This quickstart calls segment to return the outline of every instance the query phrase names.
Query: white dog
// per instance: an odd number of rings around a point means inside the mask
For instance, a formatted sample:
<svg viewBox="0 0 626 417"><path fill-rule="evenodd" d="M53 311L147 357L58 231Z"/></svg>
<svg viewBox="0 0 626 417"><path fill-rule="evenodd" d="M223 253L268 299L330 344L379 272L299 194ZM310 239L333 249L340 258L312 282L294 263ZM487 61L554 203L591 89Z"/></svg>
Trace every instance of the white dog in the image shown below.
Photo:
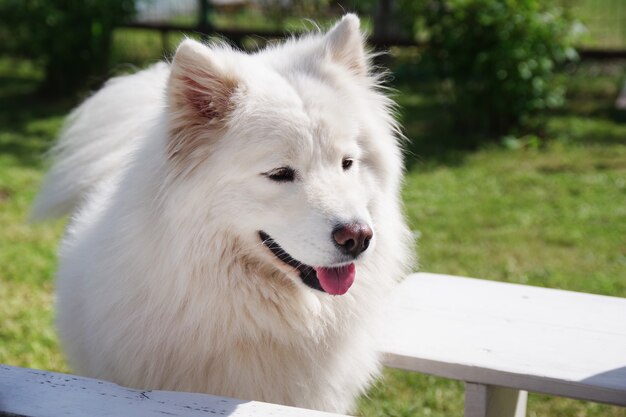
<svg viewBox="0 0 626 417"><path fill-rule="evenodd" d="M206 45L188 39L181 43L171 64L160 63L136 74L113 79L72 113L55 149L56 159L33 209L35 219L74 212L61 246L58 276L58 328L70 365L79 373L133 387L201 392L346 413L380 368L375 345L380 307L393 284L404 275L411 261L411 239L402 216L399 192L403 167L391 102L380 91L377 74L372 74L356 15L347 15L326 34L314 33L249 55L222 44Z"/></svg>

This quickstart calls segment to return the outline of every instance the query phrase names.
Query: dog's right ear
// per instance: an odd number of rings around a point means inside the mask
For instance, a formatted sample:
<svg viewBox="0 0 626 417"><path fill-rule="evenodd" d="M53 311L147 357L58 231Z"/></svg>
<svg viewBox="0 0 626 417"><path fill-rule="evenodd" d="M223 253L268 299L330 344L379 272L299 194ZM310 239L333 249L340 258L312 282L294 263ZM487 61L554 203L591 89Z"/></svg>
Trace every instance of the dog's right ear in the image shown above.
<svg viewBox="0 0 626 417"><path fill-rule="evenodd" d="M203 142L223 128L232 109L232 98L238 86L238 80L224 69L222 63L218 61L219 55L214 50L194 40L187 39L179 45L171 65L171 72L168 85L167 96L170 118L170 142L168 146L168 158L186 158L196 153Z"/></svg>

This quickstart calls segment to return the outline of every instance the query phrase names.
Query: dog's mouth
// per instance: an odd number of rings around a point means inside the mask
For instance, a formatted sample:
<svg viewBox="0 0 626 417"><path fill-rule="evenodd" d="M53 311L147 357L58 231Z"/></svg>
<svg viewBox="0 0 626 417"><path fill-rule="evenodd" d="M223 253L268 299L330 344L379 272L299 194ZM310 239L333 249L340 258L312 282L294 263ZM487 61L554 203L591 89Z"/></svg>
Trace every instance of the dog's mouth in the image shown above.
<svg viewBox="0 0 626 417"><path fill-rule="evenodd" d="M273 239L265 232L259 230L259 236L264 246L268 248L279 261L298 271L302 282L311 288L334 295L342 295L346 293L353 283L356 273L356 269L353 263L336 267L315 267L307 265L297 260L290 255Z"/></svg>

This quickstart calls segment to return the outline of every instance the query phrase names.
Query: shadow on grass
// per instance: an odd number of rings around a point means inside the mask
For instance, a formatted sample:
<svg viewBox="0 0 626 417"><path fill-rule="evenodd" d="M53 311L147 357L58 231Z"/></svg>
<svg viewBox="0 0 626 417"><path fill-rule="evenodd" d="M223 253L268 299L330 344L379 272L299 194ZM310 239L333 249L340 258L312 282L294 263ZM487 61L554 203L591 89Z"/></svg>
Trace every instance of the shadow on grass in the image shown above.
<svg viewBox="0 0 626 417"><path fill-rule="evenodd" d="M626 60L614 63L585 62L558 75L568 91L566 105L559 109L544 112L533 117L526 128L519 128L511 134L522 137L528 134L537 135L544 141L557 139L572 143L586 145L610 145L626 143L626 115L615 110L614 103L626 75ZM482 136L454 129L452 108L441 93L440 85L431 74L417 71L400 66L401 72L395 85L401 123L409 140L405 147L407 169L427 169L441 165L450 166L460 166L471 153L489 144L500 143L501 137Z"/></svg>
<svg viewBox="0 0 626 417"><path fill-rule="evenodd" d="M474 135L455 132L452 128L453 120L450 107L446 103L445 98L441 97L433 83L423 83L401 83L396 86L398 93L395 98L399 106L399 118L408 141L404 144L406 169L412 169L427 170L440 165L455 166L463 164L466 157L478 148L478 144L484 139Z"/></svg>
<svg viewBox="0 0 626 417"><path fill-rule="evenodd" d="M616 109L615 102L626 79L626 60L616 60L607 62L584 62L559 74L560 81L567 86L566 105L560 109L551 111L545 118L545 130L544 135L548 138L560 138L574 143L599 145L606 144L626 144L626 112Z"/></svg>
<svg viewBox="0 0 626 417"><path fill-rule="evenodd" d="M28 166L40 166L43 161L43 156L53 143L62 120L69 111L74 103L71 99L53 100L41 97L36 94L37 88L37 79L2 75L0 79L0 130L0 154L9 154L16 158L21 164Z"/></svg>
<svg viewBox="0 0 626 417"><path fill-rule="evenodd" d="M429 170L437 166L457 166L463 164L468 155L485 144L498 142L501 138L490 138L453 129L453 112L432 74L417 65L405 66L395 65L397 79L393 86L397 89L396 100L399 105L399 117L408 141L404 144L407 169ZM544 140L559 139L582 144L611 144L624 143L626 135L626 124L620 123L613 104L626 72L626 65L600 66L593 63L581 65L560 75L569 89L567 105L560 109L539 116L542 126L540 135ZM44 155L54 141L62 120L76 103L73 99L53 100L40 97L36 93L38 78L35 71L8 71L6 65L0 75L0 153L13 155L23 165L40 166ZM589 81L589 75L595 76Z"/></svg>

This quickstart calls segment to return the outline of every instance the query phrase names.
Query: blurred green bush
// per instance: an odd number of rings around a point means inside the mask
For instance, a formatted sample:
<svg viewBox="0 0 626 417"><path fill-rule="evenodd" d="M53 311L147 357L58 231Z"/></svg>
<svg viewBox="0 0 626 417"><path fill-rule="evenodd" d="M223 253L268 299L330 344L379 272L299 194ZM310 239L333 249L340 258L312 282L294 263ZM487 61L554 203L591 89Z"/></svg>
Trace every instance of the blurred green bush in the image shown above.
<svg viewBox="0 0 626 417"><path fill-rule="evenodd" d="M41 92L47 95L57 96L72 93L94 80L99 81L108 70L108 63L113 29L135 13L134 0L0 0L0 53L35 59L41 63L45 73L41 86Z"/></svg>
<svg viewBox="0 0 626 417"><path fill-rule="evenodd" d="M415 36L426 42L425 59L431 63L437 75L444 79L453 104L452 118L457 132L469 132L473 135L497 137L523 124L532 115L547 109L561 106L564 100L564 88L556 83L554 75L558 66L578 57L573 47L576 36L573 22L564 11L553 3L537 0L399 0L397 5L402 14L399 18L409 27Z"/></svg>

